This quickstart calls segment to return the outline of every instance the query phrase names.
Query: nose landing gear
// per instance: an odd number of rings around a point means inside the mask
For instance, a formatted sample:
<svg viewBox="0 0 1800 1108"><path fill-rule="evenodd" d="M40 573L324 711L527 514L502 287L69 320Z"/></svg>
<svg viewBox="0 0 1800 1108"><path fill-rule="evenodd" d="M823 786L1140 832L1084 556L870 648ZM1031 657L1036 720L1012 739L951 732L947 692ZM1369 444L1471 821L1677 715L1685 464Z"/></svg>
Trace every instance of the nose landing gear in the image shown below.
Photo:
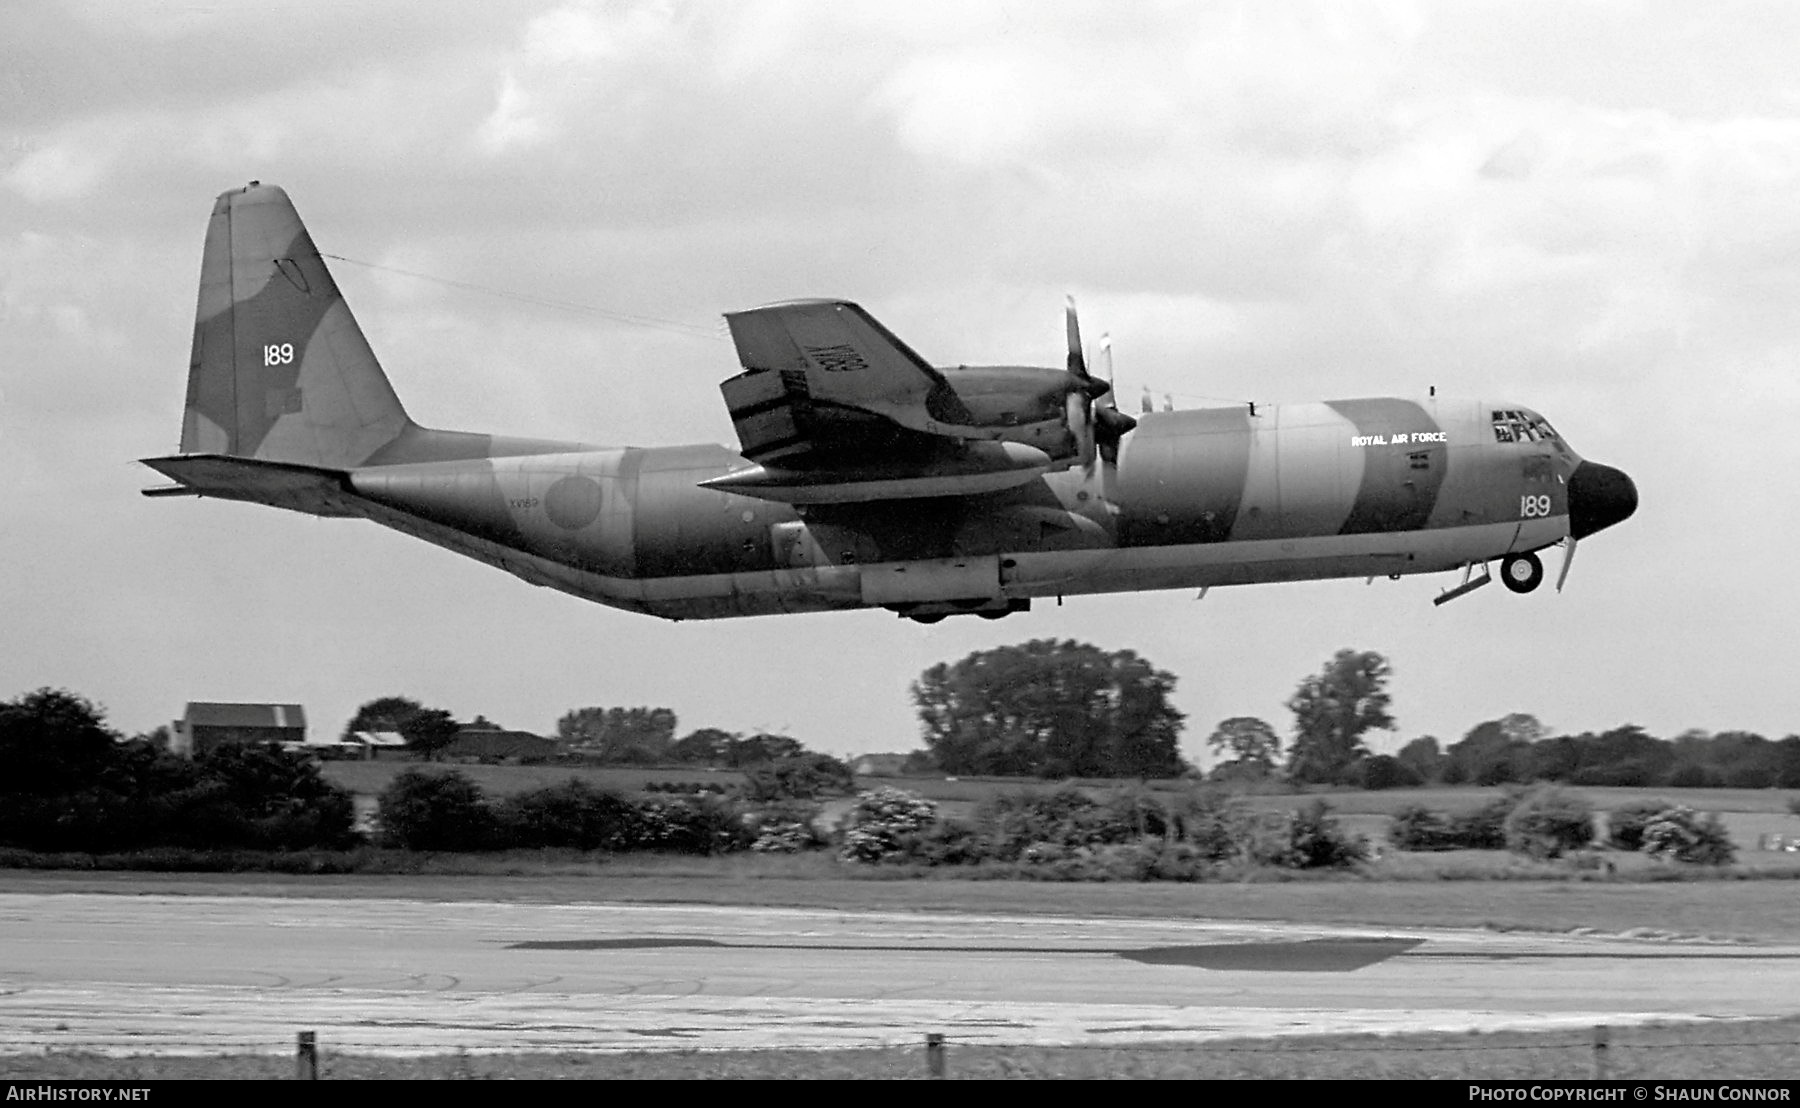
<svg viewBox="0 0 1800 1108"><path fill-rule="evenodd" d="M1501 568L1501 579L1509 590L1519 594L1529 593L1536 589L1543 580L1544 573L1541 561L1533 552L1509 556L1503 560Z"/></svg>

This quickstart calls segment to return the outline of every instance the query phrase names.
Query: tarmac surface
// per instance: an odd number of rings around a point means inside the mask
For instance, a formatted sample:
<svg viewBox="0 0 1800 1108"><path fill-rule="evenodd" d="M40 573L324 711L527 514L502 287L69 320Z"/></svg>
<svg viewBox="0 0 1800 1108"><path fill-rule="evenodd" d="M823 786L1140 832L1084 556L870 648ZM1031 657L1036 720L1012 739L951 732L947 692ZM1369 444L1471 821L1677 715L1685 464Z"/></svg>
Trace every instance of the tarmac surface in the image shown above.
<svg viewBox="0 0 1800 1108"><path fill-rule="evenodd" d="M321 1050L399 1054L469 1051L820 1048L916 1045L931 1031L963 1044L1112 1045L1325 1033L1533 1029L1800 1014L1800 948L1607 937L1211 922L737 908L244 897L0 893L0 1054L76 1049L115 1054L291 1053L298 1031L316 1031Z"/></svg>

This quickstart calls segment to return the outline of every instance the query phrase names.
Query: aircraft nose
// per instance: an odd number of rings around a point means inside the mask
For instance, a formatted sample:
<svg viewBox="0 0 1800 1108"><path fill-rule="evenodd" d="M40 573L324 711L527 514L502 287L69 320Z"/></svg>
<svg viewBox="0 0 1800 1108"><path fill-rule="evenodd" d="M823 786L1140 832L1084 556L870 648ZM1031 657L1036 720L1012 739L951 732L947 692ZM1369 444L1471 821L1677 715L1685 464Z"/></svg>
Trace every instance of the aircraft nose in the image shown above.
<svg viewBox="0 0 1800 1108"><path fill-rule="evenodd" d="M1622 470L1584 460L1577 465L1568 480L1568 499L1571 535L1580 539L1628 518L1634 513L1638 503L1637 491L1634 483Z"/></svg>

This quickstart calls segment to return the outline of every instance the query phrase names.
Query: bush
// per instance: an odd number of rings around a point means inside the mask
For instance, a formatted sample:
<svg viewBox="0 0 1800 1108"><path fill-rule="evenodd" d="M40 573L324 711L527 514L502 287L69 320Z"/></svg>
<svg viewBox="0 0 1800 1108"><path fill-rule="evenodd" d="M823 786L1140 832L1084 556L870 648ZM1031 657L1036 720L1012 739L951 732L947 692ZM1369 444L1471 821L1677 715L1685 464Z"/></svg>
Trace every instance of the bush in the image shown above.
<svg viewBox="0 0 1800 1108"><path fill-rule="evenodd" d="M1410 805L1396 811L1390 820L1387 833L1388 840L1395 849L1415 852L1457 850L1457 843L1453 841L1450 825L1444 816L1418 805Z"/></svg>
<svg viewBox="0 0 1800 1108"><path fill-rule="evenodd" d="M1214 789L1200 788L1188 793L1174 814L1178 840L1200 858L1214 863L1248 856L1248 838L1252 818L1242 802L1229 795Z"/></svg>
<svg viewBox="0 0 1800 1108"><path fill-rule="evenodd" d="M1707 865L1727 865L1735 861L1735 847L1717 816L1713 814L1698 815L1693 809L1683 806L1674 806L1656 815L1643 829L1643 851L1662 860Z"/></svg>
<svg viewBox="0 0 1800 1108"><path fill-rule="evenodd" d="M667 850L683 853L709 855L748 849L757 837L743 819L741 811L725 801L703 796L688 800L652 800L638 806L633 838L627 847Z"/></svg>
<svg viewBox="0 0 1800 1108"><path fill-rule="evenodd" d="M1505 842L1508 849L1536 859L1554 859L1569 851L1585 847L1593 841L1594 829L1590 806L1585 798L1555 786L1539 787L1525 795L1507 817L1504 824Z"/></svg>
<svg viewBox="0 0 1800 1108"><path fill-rule="evenodd" d="M195 832L210 818L213 830L197 835L202 846L282 850L347 848L359 840L354 830L354 800L349 792L324 780L314 760L271 744L233 744L215 748L194 761L210 806L206 814L183 813L182 822L195 824ZM157 759L145 766L149 773L158 770Z"/></svg>
<svg viewBox="0 0 1800 1108"><path fill-rule="evenodd" d="M1786 804L1787 810L1790 814L1800 816L1800 796L1786 798Z"/></svg>
<svg viewBox="0 0 1800 1108"><path fill-rule="evenodd" d="M759 853L795 853L824 846L824 842L815 828L820 811L819 805L798 801L789 801L766 806L745 815L743 819L751 837L749 849Z"/></svg>
<svg viewBox="0 0 1800 1108"><path fill-rule="evenodd" d="M1473 809L1451 814L1447 817L1450 849L1505 849L1507 845L1505 825L1520 799L1517 794L1507 793Z"/></svg>
<svg viewBox="0 0 1800 1108"><path fill-rule="evenodd" d="M918 831L900 834L897 838L896 850L890 860L904 860L927 866L958 865L973 865L988 859L992 854L986 837L975 827L957 820L938 820Z"/></svg>
<svg viewBox="0 0 1800 1108"><path fill-rule="evenodd" d="M1368 858L1368 844L1362 837L1347 835L1329 814L1330 808L1323 800L1316 800L1308 806L1285 813L1257 813L1246 818L1235 830L1240 858L1254 864L1293 869L1345 867Z"/></svg>
<svg viewBox="0 0 1800 1108"><path fill-rule="evenodd" d="M1627 851L1639 851L1644 845L1643 836L1645 828L1655 817L1675 806L1666 800L1650 799L1629 802L1609 812L1607 818L1608 844L1617 849Z"/></svg>
<svg viewBox="0 0 1800 1108"><path fill-rule="evenodd" d="M855 804L844 818L839 853L841 860L856 862L877 862L903 859L909 854L914 837L927 830L936 818L936 804L906 790L887 787L860 793Z"/></svg>
<svg viewBox="0 0 1800 1108"><path fill-rule="evenodd" d="M1290 812L1287 821L1287 855L1282 864L1299 869L1345 867L1366 859L1369 845L1362 837L1350 835L1342 830L1337 821L1329 816L1329 806L1320 799L1304 808Z"/></svg>
<svg viewBox="0 0 1800 1108"><path fill-rule="evenodd" d="M1047 793L1029 790L995 796L983 806L977 820L986 833L994 856L1007 860L1018 860L1032 846L1055 847L1065 853L1079 848L1134 841L1140 837L1139 827L1150 824L1150 806L1154 806L1159 837L1167 827L1167 817L1153 799L1129 795L1104 805L1072 785Z"/></svg>
<svg viewBox="0 0 1800 1108"><path fill-rule="evenodd" d="M385 844L412 850L462 851L489 849L497 845L497 822L478 785L460 772L427 773L417 769L409 769L396 776L378 796L378 821Z"/></svg>
<svg viewBox="0 0 1800 1108"><path fill-rule="evenodd" d="M623 850L633 845L639 820L636 806L616 793L595 787L578 778L571 778L565 783L519 794L499 804L496 816L502 832L499 839L513 847L589 850Z"/></svg>
<svg viewBox="0 0 1800 1108"><path fill-rule="evenodd" d="M1174 830L1170 814L1160 799L1140 787L1133 786L1118 789L1107 796L1101 804L1108 822L1130 829L1135 838L1167 839Z"/></svg>

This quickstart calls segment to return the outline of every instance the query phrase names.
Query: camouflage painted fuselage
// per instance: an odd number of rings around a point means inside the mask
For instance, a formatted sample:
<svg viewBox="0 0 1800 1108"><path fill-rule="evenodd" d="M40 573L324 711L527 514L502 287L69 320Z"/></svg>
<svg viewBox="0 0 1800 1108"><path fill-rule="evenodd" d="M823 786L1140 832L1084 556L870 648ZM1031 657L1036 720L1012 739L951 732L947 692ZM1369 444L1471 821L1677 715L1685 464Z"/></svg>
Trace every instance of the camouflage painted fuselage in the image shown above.
<svg viewBox="0 0 1800 1108"><path fill-rule="evenodd" d="M371 518L601 603L677 619L882 606L904 611L937 604L973 609L1023 598L1305 579L1436 572L1549 545L1568 535L1567 481L1580 461L1559 438L1497 442L1492 413L1518 409L1472 402L1370 400L1145 414L1112 465L1087 478L1075 467L990 496L802 507L707 490L700 483L746 464L725 446L598 449L357 469L347 481Z"/></svg>

